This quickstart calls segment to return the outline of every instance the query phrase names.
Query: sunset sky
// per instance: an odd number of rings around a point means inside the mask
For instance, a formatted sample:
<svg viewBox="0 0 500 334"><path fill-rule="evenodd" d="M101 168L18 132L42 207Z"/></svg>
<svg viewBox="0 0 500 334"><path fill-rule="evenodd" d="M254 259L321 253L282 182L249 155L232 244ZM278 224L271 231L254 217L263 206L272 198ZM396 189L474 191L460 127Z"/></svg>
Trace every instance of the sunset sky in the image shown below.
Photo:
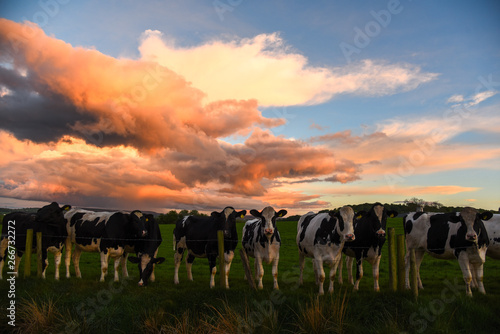
<svg viewBox="0 0 500 334"><path fill-rule="evenodd" d="M219 210L229 205L239 209L286 208L291 215L368 202L390 203L416 197L445 204L498 210L500 202L500 1L249 1L245 0L185 1L70 1L66 0L0 1L0 207L38 206L53 201L76 206L164 212L173 209Z"/></svg>

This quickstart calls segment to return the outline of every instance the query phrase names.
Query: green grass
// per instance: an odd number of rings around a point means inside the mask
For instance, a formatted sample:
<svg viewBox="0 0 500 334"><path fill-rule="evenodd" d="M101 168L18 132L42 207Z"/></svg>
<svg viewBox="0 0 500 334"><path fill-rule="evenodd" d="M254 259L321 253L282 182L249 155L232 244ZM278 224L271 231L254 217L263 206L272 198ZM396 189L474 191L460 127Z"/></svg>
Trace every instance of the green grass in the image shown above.
<svg viewBox="0 0 500 334"><path fill-rule="evenodd" d="M63 263L59 283L54 280L53 258L50 254L46 281L35 277L16 279L16 329L7 325L7 318L0 319L0 332L39 333L47 332L88 333L96 332L135 333L217 333L223 332L296 333L328 332L333 333L470 333L490 333L500 327L500 262L490 259L486 260L484 284L488 295L479 295L476 290L472 299L466 297L461 271L457 262L437 260L426 256L421 268L421 276L425 288L415 302L410 292L396 293L389 290L387 249L383 250L380 273L381 293L374 293L370 265L364 262L364 273L359 292L353 292L347 281L346 269L344 265L344 286L335 283L335 294L318 297L310 259L307 259L303 286L298 286L298 254L295 242L296 222L278 222L282 240L279 269L280 291L272 291L271 266L264 265L264 291L252 291L245 280L238 247L230 272L230 290L220 288L216 277L217 288L210 289L207 259L196 259L193 268L194 282L187 281L184 261L180 269L178 286L173 285L173 272L172 225L161 225L163 240L159 254L168 260L156 268L156 281L145 288L137 287L138 274L136 265L128 264L131 279L114 284L111 263L106 283L100 283L99 254L84 253L81 258L82 279L75 278L72 266L72 279L66 279ZM8 285L5 279L0 284L0 307L4 311L8 304ZM402 234L400 218L389 220L389 226L393 226ZM458 293L449 287L459 284ZM242 223L237 227L241 235ZM31 269L36 273L34 261Z"/></svg>

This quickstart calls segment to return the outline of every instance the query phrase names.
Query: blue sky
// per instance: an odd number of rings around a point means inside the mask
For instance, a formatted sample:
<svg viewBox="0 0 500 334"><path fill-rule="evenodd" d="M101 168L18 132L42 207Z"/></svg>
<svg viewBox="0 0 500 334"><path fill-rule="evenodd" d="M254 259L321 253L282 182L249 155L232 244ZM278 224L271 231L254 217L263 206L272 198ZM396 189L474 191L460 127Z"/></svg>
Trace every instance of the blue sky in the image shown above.
<svg viewBox="0 0 500 334"><path fill-rule="evenodd" d="M0 182L0 192L5 204L23 200L75 202L80 205L147 206L158 211L199 206L201 210L215 208L231 200L235 207L274 205L300 212L363 202L391 202L416 197L449 205L467 205L496 210L500 205L500 109L500 4L496 1L235 1L0 1L0 16L17 24L27 20L37 23L50 42L63 41L75 49L95 50L102 59L109 57L121 64L129 60L138 65L154 62L178 75L204 95L199 109L218 101L256 101L250 123L235 130L211 134L212 129L203 130L212 144L216 141L239 169L235 172L227 166L221 166L227 175L220 178L220 172L204 172L215 177L188 176L169 164L153 172L167 173L170 183L159 186L138 176L135 199L125 199L109 190L100 198L87 183L67 185L76 175L60 176L61 189L49 171L34 169L30 176L7 173ZM78 150L77 140L90 140L71 131L88 117L96 117L101 121L87 126L114 140L100 149L118 150L120 145L134 149L153 166L171 154L196 154L176 146L144 147L141 137L127 138L116 129L102 128L101 114L75 103L70 92L52 87L51 95L35 91L51 102L54 95L66 96L78 110L50 141L23 134L30 130L17 126L15 131L5 122L2 128L5 143L16 139L15 146L22 150L30 142L37 147L34 159L25 154L13 155L0 166L3 171L11 171L14 166L27 166L48 152L61 150L62 141L73 141L74 146L66 152L64 163L72 164L68 151ZM15 111L11 100L19 93L11 83L0 78L4 111ZM40 73L40 67L30 62L16 62L14 57L2 59L4 68ZM263 163L247 163L241 152L248 149L262 155ZM274 142L276 156L268 157L270 150L260 151L252 146L254 140L259 148ZM244 109L232 110L232 121L250 117ZM28 178L37 179L39 187L50 191L33 191ZM198 170L218 170L208 159ZM180 115L182 126L194 123ZM308 165L286 159L309 159ZM55 87L45 78L40 85ZM144 106L140 113L150 115L150 109ZM35 46L30 44L24 49L27 55ZM199 131L203 126L196 125L188 131ZM298 155L289 154L290 147L295 147ZM145 167L141 172L151 174L153 170ZM49 64L57 71L60 64ZM176 108L165 103L164 108ZM162 114L165 120L173 116Z"/></svg>

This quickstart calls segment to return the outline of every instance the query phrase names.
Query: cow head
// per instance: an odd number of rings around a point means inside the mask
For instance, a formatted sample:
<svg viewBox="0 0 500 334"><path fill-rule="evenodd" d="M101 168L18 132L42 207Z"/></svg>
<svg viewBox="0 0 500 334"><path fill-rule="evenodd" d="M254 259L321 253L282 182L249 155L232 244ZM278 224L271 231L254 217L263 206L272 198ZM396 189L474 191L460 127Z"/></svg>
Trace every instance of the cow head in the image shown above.
<svg viewBox="0 0 500 334"><path fill-rule="evenodd" d="M148 283L154 268L154 264L160 264L164 262L166 258L162 257L156 258L152 257L148 254L139 254L139 257L131 256L127 259L132 263L138 264L139 269L139 273L140 279L138 283L139 286L146 286Z"/></svg>
<svg viewBox="0 0 500 334"><path fill-rule="evenodd" d="M361 211L356 214L356 220L358 221L365 220L367 224L369 224L371 230L377 237L381 238L385 238L387 221L388 216L392 218L397 216L399 212L391 210L387 210L382 204L377 202L372 207L369 212Z"/></svg>
<svg viewBox="0 0 500 334"><path fill-rule="evenodd" d="M250 213L255 217L261 219L261 232L270 240L275 232L276 228L276 218L285 216L288 212L285 210L281 210L277 212L271 207L265 207L260 213L256 210L251 210Z"/></svg>
<svg viewBox="0 0 500 334"><path fill-rule="evenodd" d="M484 228L484 226L481 220L488 220L494 215L490 212L478 213L476 209L469 207L465 207L460 211L459 215L452 216L451 220L455 222L461 222L465 225L467 229L466 236L466 240L472 242L477 242L478 236Z"/></svg>
<svg viewBox="0 0 500 334"><path fill-rule="evenodd" d="M210 214L216 221L218 230L224 230L224 238L231 238L234 232L236 234L236 217L244 217L246 214L246 210L239 211L235 211L234 207L226 207L220 212L215 211Z"/></svg>
<svg viewBox="0 0 500 334"><path fill-rule="evenodd" d="M139 210L135 210L130 213L129 218L133 228L135 232L138 237L143 238L147 236L146 221L146 216Z"/></svg>
<svg viewBox="0 0 500 334"><path fill-rule="evenodd" d="M355 240L354 229L353 225L354 213L353 209L349 206L344 206L337 210L331 211L329 213L330 216L338 220L337 228L337 232L341 235L342 239L348 242Z"/></svg>
<svg viewBox="0 0 500 334"><path fill-rule="evenodd" d="M55 227L65 227L66 223L64 216L64 212L72 208L70 205L66 205L61 208L56 202L52 202L52 203L41 208L37 211L35 220L37 224L42 224L46 226Z"/></svg>

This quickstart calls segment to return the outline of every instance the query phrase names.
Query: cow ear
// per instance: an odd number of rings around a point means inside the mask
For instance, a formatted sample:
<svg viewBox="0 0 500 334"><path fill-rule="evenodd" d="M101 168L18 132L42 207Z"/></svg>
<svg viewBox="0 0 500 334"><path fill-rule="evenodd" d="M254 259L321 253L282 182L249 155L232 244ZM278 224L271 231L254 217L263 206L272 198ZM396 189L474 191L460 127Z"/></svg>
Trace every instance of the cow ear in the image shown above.
<svg viewBox="0 0 500 334"><path fill-rule="evenodd" d="M392 218L397 217L398 213L397 211L391 210L392 211L388 211L387 214L390 218Z"/></svg>
<svg viewBox="0 0 500 334"><path fill-rule="evenodd" d="M69 211L71 209L71 205L65 205L60 209L64 211Z"/></svg>
<svg viewBox="0 0 500 334"><path fill-rule="evenodd" d="M241 216L239 217L243 219L244 218L246 214L246 210L243 210L238 213L238 215Z"/></svg>
<svg viewBox="0 0 500 334"><path fill-rule="evenodd" d="M250 212L250 214L254 216L255 217L260 218L262 217L260 212L254 209L253 208Z"/></svg>
<svg viewBox="0 0 500 334"><path fill-rule="evenodd" d="M128 260L132 263L139 263L140 261L140 259L139 258L134 256L130 256L129 258L128 256Z"/></svg>
<svg viewBox="0 0 500 334"><path fill-rule="evenodd" d="M160 264L164 262L165 260L164 256L159 258L152 259L154 260L152 262L155 264Z"/></svg>
<svg viewBox="0 0 500 334"><path fill-rule="evenodd" d="M336 210L332 210L328 212L329 216L334 217L336 216L339 211L340 210L334 209Z"/></svg>
<svg viewBox="0 0 500 334"><path fill-rule="evenodd" d="M287 214L287 210L280 210L277 215L278 217L282 217L286 215Z"/></svg>
<svg viewBox="0 0 500 334"><path fill-rule="evenodd" d="M367 212L363 210L358 212L355 215L355 217L356 219L360 219L367 214Z"/></svg>
<svg viewBox="0 0 500 334"><path fill-rule="evenodd" d="M454 213L450 215L449 221L453 222L454 223L459 223L461 219L460 215L458 215L455 213Z"/></svg>
<svg viewBox="0 0 500 334"><path fill-rule="evenodd" d="M488 211L486 211L480 214L480 219L483 220L487 220L491 219L493 215L492 212Z"/></svg>
<svg viewBox="0 0 500 334"><path fill-rule="evenodd" d="M211 213L211 217L218 217L219 216L219 212L215 211Z"/></svg>

